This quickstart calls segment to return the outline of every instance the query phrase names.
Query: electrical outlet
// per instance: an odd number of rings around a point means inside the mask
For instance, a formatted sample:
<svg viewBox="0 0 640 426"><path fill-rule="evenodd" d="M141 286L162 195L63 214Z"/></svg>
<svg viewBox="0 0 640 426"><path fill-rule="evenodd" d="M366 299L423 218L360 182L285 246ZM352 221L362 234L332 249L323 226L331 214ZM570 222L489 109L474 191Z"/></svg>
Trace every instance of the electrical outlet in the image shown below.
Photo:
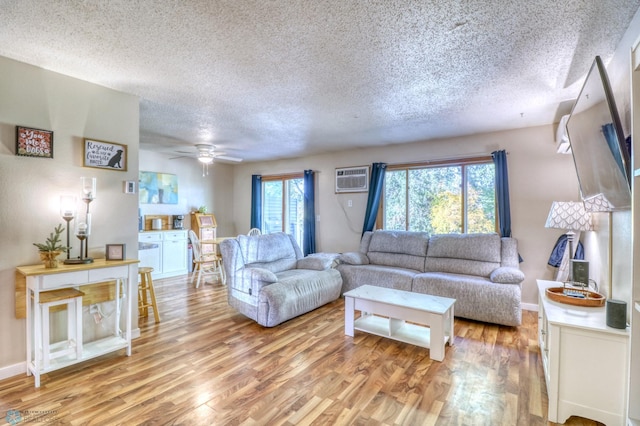
<svg viewBox="0 0 640 426"><path fill-rule="evenodd" d="M352 207L353 205L353 203L351 199L349 199L348 202L348 207Z"/></svg>

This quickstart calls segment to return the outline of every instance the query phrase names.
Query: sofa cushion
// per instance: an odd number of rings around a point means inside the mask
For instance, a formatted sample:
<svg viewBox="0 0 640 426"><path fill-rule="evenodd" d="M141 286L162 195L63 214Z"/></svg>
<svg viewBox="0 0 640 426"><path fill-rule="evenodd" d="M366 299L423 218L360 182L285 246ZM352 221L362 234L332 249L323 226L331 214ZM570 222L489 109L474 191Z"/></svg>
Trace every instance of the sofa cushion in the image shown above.
<svg viewBox="0 0 640 426"><path fill-rule="evenodd" d="M440 234L431 236L427 253L428 257L450 258L499 263L501 262L501 240L498 234Z"/></svg>
<svg viewBox="0 0 640 426"><path fill-rule="evenodd" d="M372 236L367 254L370 263L373 264L390 266L420 271L424 271L424 258L427 253L427 249L429 242L428 234L423 232L397 231L375 231Z"/></svg>
<svg viewBox="0 0 640 426"><path fill-rule="evenodd" d="M342 280L339 272L334 269L329 269L321 271L316 271L305 269L295 269L278 273L278 282L263 288L259 295L255 321L266 327L272 327L290 319L308 312L318 307L337 299L340 295Z"/></svg>
<svg viewBox="0 0 640 426"><path fill-rule="evenodd" d="M430 239L424 271L429 272L441 272L473 275L488 278L493 270L501 266L501 240L497 234L444 234L440 235L433 235Z"/></svg>
<svg viewBox="0 0 640 426"><path fill-rule="evenodd" d="M370 265L356 265L340 264L336 267L342 276L342 293L349 291L362 285L368 284L381 287L392 288L400 290L411 291L411 287L413 278L419 271L408 269L369 264Z"/></svg>
<svg viewBox="0 0 640 426"><path fill-rule="evenodd" d="M411 290L420 293L452 298L456 299L453 315L470 319L512 326L517 326L521 324L521 287L517 284L501 284L493 283L489 279L470 275L429 272L415 276Z"/></svg>

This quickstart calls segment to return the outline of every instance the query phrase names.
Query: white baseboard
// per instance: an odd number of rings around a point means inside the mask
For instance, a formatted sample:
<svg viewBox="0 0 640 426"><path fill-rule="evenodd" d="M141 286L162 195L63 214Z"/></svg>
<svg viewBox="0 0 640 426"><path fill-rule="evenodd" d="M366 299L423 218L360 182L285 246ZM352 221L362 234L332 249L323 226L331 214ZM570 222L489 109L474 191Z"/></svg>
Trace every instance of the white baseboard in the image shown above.
<svg viewBox="0 0 640 426"><path fill-rule="evenodd" d="M0 367L0 381L20 374L26 374L26 362L21 362L19 363L2 367ZM137 328L132 330L132 339L136 339L136 338L140 337L140 330L141 329Z"/></svg>
<svg viewBox="0 0 640 426"><path fill-rule="evenodd" d="M536 304L524 303L521 305L523 310L525 310L537 312L538 310L538 305Z"/></svg>
<svg viewBox="0 0 640 426"><path fill-rule="evenodd" d="M1 380L21 374L26 374L26 362L22 362L4 367L0 367L0 380Z"/></svg>

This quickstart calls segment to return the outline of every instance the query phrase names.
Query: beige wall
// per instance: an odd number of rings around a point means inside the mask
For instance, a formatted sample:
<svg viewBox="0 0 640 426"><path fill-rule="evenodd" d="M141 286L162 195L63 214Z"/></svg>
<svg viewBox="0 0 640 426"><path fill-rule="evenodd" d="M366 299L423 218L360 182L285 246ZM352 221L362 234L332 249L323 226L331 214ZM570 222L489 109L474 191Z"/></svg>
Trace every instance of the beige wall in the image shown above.
<svg viewBox="0 0 640 426"><path fill-rule="evenodd" d="M0 322L0 341L4 343L0 355L0 373L19 364L24 372L25 350L25 321L14 318L14 281L15 266L39 263L38 251L31 243L43 241L58 223L64 223L59 214L59 196L65 194L80 195L80 176L97 177L97 199L91 203L93 226L90 241L90 257L104 257L104 246L108 243L126 243L128 257L137 257L137 196L123 193L123 181L138 179L139 115L138 98L4 58L0 57ZM82 167L82 141L84 136L128 145L128 170L124 172ZM22 125L54 131L54 159L15 157L15 125ZM80 247L75 240L72 245Z"/></svg>
<svg viewBox="0 0 640 426"><path fill-rule="evenodd" d="M217 162L209 166L209 174L204 176L201 164L194 158L172 158L173 156L157 153L145 150L140 150L140 170L175 174L178 178L178 204L140 204L141 215L168 215L185 214L185 228L190 228L189 213L204 205L215 215L218 226L218 235L236 235L234 227L231 208L233 197L232 191L233 165Z"/></svg>
<svg viewBox="0 0 640 426"><path fill-rule="evenodd" d="M554 270L546 265L550 253L556 240L563 231L544 228L551 202L557 200L578 200L578 185L571 156L556 154L554 138L555 129L552 125L532 128L477 135L452 139L347 151L296 159L241 165L235 167L234 188L235 199L233 205L236 229L240 232L247 232L250 220L250 183L252 174L274 174L301 171L308 168L318 171L316 214L321 219L317 223L317 251L342 252L357 249L362 229L367 193L347 194L334 194L334 170L338 167L365 165L381 161L389 164L411 161L433 160L478 155L486 155L496 150L505 149L508 153L508 160L513 236L519 240L519 249L524 261L521 266L527 277L523 287L523 302L530 304L537 304L536 278L552 279ZM348 200L352 200L352 207L348 207Z"/></svg>

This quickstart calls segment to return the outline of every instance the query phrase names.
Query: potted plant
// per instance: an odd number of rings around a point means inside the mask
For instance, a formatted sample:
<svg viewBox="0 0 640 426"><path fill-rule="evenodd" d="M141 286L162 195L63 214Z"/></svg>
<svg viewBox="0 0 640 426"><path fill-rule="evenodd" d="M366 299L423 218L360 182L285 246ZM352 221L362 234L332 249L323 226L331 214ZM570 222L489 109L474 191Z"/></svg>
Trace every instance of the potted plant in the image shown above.
<svg viewBox="0 0 640 426"><path fill-rule="evenodd" d="M70 248L63 245L60 236L65 229L60 223L49 236L46 240L44 244L38 243L33 243L39 250L40 257L44 264L45 268L58 268L58 261L57 257L64 251L68 250Z"/></svg>

